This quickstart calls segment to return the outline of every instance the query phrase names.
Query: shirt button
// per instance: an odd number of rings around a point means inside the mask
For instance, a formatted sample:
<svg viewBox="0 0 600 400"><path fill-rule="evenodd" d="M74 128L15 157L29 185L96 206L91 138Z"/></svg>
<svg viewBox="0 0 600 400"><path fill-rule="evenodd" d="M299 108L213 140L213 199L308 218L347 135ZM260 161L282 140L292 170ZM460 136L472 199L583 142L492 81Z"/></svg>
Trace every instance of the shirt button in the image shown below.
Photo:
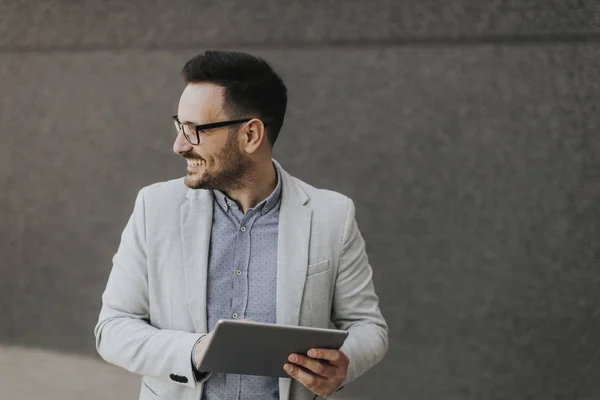
<svg viewBox="0 0 600 400"><path fill-rule="evenodd" d="M241 231L244 232L246 231L246 227L244 225L242 228L241 226Z"/></svg>
<svg viewBox="0 0 600 400"><path fill-rule="evenodd" d="M266 207L262 209L262 213L265 214L267 212L267 208Z"/></svg>
<svg viewBox="0 0 600 400"><path fill-rule="evenodd" d="M233 315L232 315L234 319L237 319L238 318L238 314L237 313L233 313Z"/></svg>
<svg viewBox="0 0 600 400"><path fill-rule="evenodd" d="M227 205L231 207L233 204L231 202L227 202Z"/></svg>
<svg viewBox="0 0 600 400"><path fill-rule="evenodd" d="M240 276L242 272L240 271L242 270L237 270L236 273L239 277Z"/></svg>

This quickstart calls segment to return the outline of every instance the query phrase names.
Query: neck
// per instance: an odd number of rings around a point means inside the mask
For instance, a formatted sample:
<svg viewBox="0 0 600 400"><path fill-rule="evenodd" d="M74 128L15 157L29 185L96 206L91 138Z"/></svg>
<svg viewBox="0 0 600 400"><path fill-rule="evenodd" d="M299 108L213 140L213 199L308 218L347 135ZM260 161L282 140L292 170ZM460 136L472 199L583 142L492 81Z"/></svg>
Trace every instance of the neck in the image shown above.
<svg viewBox="0 0 600 400"><path fill-rule="evenodd" d="M277 175L273 164L270 158L269 159L255 164L255 168L246 176L244 187L238 190L223 191L228 197L236 202L244 214L249 209L254 207L269 196L275 190L277 183Z"/></svg>

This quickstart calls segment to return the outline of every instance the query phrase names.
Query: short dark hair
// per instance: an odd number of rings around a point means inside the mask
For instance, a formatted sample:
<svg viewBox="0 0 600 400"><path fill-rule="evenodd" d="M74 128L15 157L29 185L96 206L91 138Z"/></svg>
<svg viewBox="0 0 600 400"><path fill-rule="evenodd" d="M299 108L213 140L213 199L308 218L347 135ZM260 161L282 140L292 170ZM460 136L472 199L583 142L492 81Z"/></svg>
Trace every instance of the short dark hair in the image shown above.
<svg viewBox="0 0 600 400"><path fill-rule="evenodd" d="M261 58L243 52L215 51L206 51L188 61L183 68L182 75L185 83L212 83L224 87L224 108L230 118L259 117L265 122L268 139L273 146L282 127L287 106L287 89L282 79L266 61Z"/></svg>

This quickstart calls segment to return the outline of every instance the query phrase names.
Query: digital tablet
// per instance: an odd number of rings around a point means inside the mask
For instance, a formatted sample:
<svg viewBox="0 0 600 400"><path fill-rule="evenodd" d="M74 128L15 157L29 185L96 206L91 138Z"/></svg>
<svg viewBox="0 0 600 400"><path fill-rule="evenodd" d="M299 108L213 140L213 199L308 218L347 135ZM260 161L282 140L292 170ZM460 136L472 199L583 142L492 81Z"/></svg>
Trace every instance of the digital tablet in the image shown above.
<svg viewBox="0 0 600 400"><path fill-rule="evenodd" d="M238 374L279 377L290 377L282 368L291 353L306 355L310 348L340 349L348 335L348 331L270 324L254 322L227 320L219 320L216 325L212 339L199 366L199 370L205 372L220 372Z"/></svg>

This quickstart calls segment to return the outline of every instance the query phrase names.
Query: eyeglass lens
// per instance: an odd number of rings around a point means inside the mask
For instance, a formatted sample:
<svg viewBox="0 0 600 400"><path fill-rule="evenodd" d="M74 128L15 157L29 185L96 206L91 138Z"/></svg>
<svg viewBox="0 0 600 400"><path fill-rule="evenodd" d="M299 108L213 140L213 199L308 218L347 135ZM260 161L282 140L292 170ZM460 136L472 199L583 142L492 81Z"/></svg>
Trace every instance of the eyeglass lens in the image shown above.
<svg viewBox="0 0 600 400"><path fill-rule="evenodd" d="M180 123L176 120L174 120L174 125L177 133L178 133L182 130L185 137L190 143L195 145L198 144L198 139L195 131L195 127L192 126L188 124L182 124Z"/></svg>

